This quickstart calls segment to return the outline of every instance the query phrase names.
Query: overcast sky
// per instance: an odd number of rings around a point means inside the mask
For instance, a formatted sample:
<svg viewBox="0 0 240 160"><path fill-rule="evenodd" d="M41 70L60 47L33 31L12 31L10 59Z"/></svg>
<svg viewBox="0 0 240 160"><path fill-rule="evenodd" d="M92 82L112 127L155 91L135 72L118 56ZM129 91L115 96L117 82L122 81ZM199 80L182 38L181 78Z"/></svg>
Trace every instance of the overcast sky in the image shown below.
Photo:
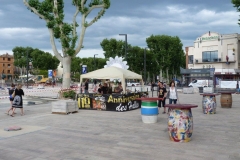
<svg viewBox="0 0 240 160"><path fill-rule="evenodd" d="M230 0L147 0L111 0L111 6L100 20L87 29L84 40L84 49L82 49L78 55L80 57L93 57L94 54L98 54L98 57L103 57L103 52L100 43L104 38L115 38L119 40L124 40L124 36L119 36L120 32L128 35L128 43L134 46L146 47L146 38L153 34L154 35L160 35L162 34L174 36L179 36L184 46L192 46L195 39L208 31L217 32L221 34L238 33L240 29L237 23L239 13L237 13ZM49 39L49 34L44 20L39 19L36 15L30 12L24 5L22 0L0 0L0 54L8 53L12 54L12 49L17 46L28 46L46 51L52 53L51 47ZM65 0L66 6L66 21L71 22L73 13L75 10L74 6L71 6L71 0ZM97 12L93 12L89 18L89 22L96 13ZM59 52L61 52L61 48L59 46Z"/></svg>

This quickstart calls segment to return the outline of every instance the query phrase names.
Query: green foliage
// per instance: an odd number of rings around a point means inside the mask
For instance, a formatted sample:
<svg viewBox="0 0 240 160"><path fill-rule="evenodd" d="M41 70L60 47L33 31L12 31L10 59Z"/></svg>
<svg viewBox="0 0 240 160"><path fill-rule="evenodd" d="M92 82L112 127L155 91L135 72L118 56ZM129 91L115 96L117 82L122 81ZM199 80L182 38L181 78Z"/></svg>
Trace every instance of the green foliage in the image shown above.
<svg viewBox="0 0 240 160"><path fill-rule="evenodd" d="M63 96L64 98L68 98L75 99L76 94L75 91L71 90L69 91L67 91L63 92Z"/></svg>
<svg viewBox="0 0 240 160"><path fill-rule="evenodd" d="M93 57L83 58L82 59L79 57L75 57L73 58L72 59L71 68L71 72L74 73L78 72L78 74L81 70L81 68L80 64L85 65L87 65L88 69L88 72L94 71L94 65L95 67L95 70L100 69L104 67L105 64L106 66L106 59L100 58L95 57L95 61ZM95 66L95 62L96 64L96 66Z"/></svg>
<svg viewBox="0 0 240 160"><path fill-rule="evenodd" d="M80 74L79 73L75 73L72 78L73 81L76 82L80 82Z"/></svg>
<svg viewBox="0 0 240 160"><path fill-rule="evenodd" d="M146 49L146 72L149 72L152 78L153 73L155 75L159 74L159 70L161 69L165 70L169 69L169 74L180 74L180 67L185 67L185 55L182 49L182 44L180 39L176 36L174 37L166 35L152 35L146 39L147 45L150 50ZM140 74L144 72L144 55L145 49L137 46L132 46L128 44L127 56L127 60L130 70ZM113 39L107 40L109 39L104 39L100 44L104 52L105 58L115 57L116 56L125 57L125 42L120 40Z"/></svg>
<svg viewBox="0 0 240 160"><path fill-rule="evenodd" d="M78 38L76 28L79 26L76 21L75 21L79 11L83 16L81 16L85 18L83 20L82 27L83 27L87 28L98 20L103 16L105 12L110 6L110 0L83 0L83 4L82 2L81 4L82 0L72 0L72 5L75 6L78 12L75 13L73 23L69 23L65 22L70 20L65 20L64 7L64 0L59 0L57 1L57 5L55 5L53 0L26 0L31 8L31 11L40 16L40 18L45 20L46 22L46 26L52 30L53 32L54 37L60 41L62 48L62 49L66 55L72 56L76 55L76 45ZM85 20L91 11L96 8L101 8L101 9L95 17L89 23ZM33 9L37 9L35 13ZM80 46L82 45L81 43Z"/></svg>
<svg viewBox="0 0 240 160"><path fill-rule="evenodd" d="M57 69L58 66L60 62L56 57L51 55L50 53L42 51L38 49L34 49L30 47L16 47L13 49L14 59L15 59L14 64L16 66L22 67L26 67L27 63L27 56L30 62L31 60L32 62L33 68L36 69L46 70L51 69Z"/></svg>
<svg viewBox="0 0 240 160"><path fill-rule="evenodd" d="M44 77L48 77L48 70L39 70L38 76L39 75L43 75Z"/></svg>
<svg viewBox="0 0 240 160"><path fill-rule="evenodd" d="M156 59L157 64L157 68L161 68L164 70L169 69L169 73L172 74L179 74L180 72L180 67L184 67L185 60L184 56L185 57L182 47L183 46L180 39L176 36L174 37L166 35L152 35L146 39L147 45L150 50L153 54L154 55L154 59Z"/></svg>
<svg viewBox="0 0 240 160"><path fill-rule="evenodd" d="M239 11L240 13L240 0L231 0L231 2L233 5L233 7L235 7L238 13ZM238 23L240 26L240 19L238 19Z"/></svg>
<svg viewBox="0 0 240 160"><path fill-rule="evenodd" d="M108 58L117 56L121 57L125 57L125 42L120 40L113 39L107 40L109 39L104 39L100 44L104 52L104 53L105 58ZM128 48L132 47L129 44Z"/></svg>

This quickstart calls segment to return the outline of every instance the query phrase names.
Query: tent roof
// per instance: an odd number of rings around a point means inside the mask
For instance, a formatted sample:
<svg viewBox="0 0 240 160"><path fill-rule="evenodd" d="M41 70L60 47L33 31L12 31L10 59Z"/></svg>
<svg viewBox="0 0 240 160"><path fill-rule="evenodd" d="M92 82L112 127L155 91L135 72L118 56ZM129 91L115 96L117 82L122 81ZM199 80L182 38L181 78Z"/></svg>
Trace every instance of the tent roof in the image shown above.
<svg viewBox="0 0 240 160"><path fill-rule="evenodd" d="M90 72L86 74L82 74L80 77L80 85L82 81L82 79L86 78L101 79L120 79L122 80L122 84L124 93L126 93L125 82L124 78L125 79L142 79L142 76L131 71L116 67L112 66L112 67L105 68Z"/></svg>
<svg viewBox="0 0 240 160"><path fill-rule="evenodd" d="M116 67L112 66L112 67L105 68L96 70L97 71L93 71L86 74L82 74L81 77L81 79L85 78L102 79L111 79L109 78L118 79L123 79L121 78L130 79L142 79L142 76L131 71Z"/></svg>

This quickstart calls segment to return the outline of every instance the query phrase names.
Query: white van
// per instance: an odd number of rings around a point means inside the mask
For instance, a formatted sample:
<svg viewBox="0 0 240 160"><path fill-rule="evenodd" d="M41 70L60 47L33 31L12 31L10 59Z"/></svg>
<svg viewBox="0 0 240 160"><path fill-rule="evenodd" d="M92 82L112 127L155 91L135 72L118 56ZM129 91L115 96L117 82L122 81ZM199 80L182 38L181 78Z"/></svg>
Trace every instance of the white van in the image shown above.
<svg viewBox="0 0 240 160"><path fill-rule="evenodd" d="M213 80L194 80L187 86L192 87L197 87L195 88L200 87L206 87L213 86Z"/></svg>

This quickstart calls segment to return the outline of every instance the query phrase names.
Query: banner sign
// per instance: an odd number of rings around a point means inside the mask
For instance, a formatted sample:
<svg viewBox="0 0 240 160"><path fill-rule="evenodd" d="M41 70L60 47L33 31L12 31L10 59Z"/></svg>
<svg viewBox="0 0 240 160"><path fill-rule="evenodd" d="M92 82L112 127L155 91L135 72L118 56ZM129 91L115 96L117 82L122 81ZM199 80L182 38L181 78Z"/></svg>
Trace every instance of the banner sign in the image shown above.
<svg viewBox="0 0 240 160"><path fill-rule="evenodd" d="M139 100L135 100L136 98L140 98L144 95L147 95L147 92L141 92L139 93L131 93L126 95L118 94L102 94L104 95L93 93L87 94L81 93L83 94L78 94L77 97L78 105L79 109L94 109L110 111L116 111L120 112L127 111L135 109L140 108L141 105Z"/></svg>
<svg viewBox="0 0 240 160"><path fill-rule="evenodd" d="M87 72L87 65L82 65L82 74L86 74Z"/></svg>
<svg viewBox="0 0 240 160"><path fill-rule="evenodd" d="M48 70L48 78L52 78L53 74L53 71L52 70Z"/></svg>

